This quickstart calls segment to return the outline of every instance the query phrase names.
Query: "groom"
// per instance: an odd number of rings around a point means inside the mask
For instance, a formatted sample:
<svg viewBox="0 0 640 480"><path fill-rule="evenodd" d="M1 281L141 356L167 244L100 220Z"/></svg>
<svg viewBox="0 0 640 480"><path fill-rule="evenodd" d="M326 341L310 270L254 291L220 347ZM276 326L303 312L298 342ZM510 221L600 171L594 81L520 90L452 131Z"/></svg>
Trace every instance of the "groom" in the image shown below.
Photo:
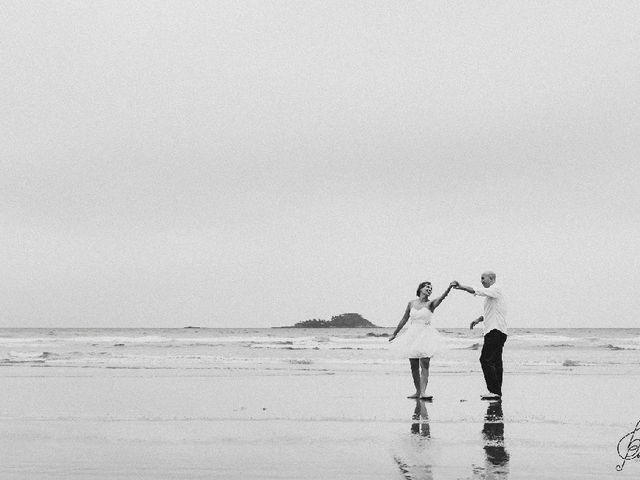
<svg viewBox="0 0 640 480"><path fill-rule="evenodd" d="M463 290L475 295L485 297L484 306L484 315L471 322L470 326L472 330L478 323L483 322L484 342L480 358L482 368L487 388L490 393L481 395L482 399L492 400L501 398L502 394L503 367L502 358L503 347L507 338L507 328L506 319L507 309L501 288L496 283L496 273L488 271L481 275L482 288L461 285L457 282L453 282L456 289Z"/></svg>

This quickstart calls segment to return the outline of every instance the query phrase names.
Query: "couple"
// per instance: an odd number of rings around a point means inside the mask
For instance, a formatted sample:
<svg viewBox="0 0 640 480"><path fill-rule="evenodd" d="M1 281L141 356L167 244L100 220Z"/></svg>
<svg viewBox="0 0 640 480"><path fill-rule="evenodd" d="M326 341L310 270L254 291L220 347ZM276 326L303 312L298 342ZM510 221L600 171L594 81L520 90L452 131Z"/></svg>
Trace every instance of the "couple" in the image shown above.
<svg viewBox="0 0 640 480"><path fill-rule="evenodd" d="M496 285L496 273L488 271L481 275L482 287L472 287L461 285L456 281L452 282L441 296L433 300L428 299L432 292L431 282L422 282L418 287L416 294L418 298L409 302L403 317L389 340L392 344L391 349L409 358L413 380L416 390L409 398L433 399L425 394L428 382L430 358L442 348L442 340L437 330L431 326L431 315L453 288L476 295L485 297L484 308L484 315L471 322L470 326L472 330L478 323L483 322L484 334L484 342L480 360L488 392L481 395L482 399L491 400L500 399L503 373L502 356L503 347L507 338L506 307L501 288ZM397 337L397 336L408 321L408 327Z"/></svg>

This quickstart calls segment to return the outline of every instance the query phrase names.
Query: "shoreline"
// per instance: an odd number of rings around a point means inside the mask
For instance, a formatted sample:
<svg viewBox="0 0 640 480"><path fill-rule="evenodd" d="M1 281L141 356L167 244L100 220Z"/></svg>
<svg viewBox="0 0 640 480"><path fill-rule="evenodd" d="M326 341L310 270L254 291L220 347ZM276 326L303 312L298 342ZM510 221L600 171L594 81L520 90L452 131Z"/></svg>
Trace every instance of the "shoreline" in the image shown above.
<svg viewBox="0 0 640 480"><path fill-rule="evenodd" d="M401 373L337 371L326 375L303 372L265 376L258 369L231 371L221 376L207 376L195 370L151 370L71 369L63 367L34 368L25 366L0 369L3 388L0 394L0 448L9 454L0 469L0 476L9 479L63 479L75 474L85 478L158 479L198 478L369 479L403 478L403 468L418 478L575 479L638 478L640 463L628 461L622 472L615 471L617 442L636 425L639 375L506 374L503 402L486 402L477 397L484 384L480 373L431 376L428 392L436 397L431 403L405 399L412 387L408 370ZM595 384L601 393L593 397ZM418 476L428 470L432 476Z"/></svg>

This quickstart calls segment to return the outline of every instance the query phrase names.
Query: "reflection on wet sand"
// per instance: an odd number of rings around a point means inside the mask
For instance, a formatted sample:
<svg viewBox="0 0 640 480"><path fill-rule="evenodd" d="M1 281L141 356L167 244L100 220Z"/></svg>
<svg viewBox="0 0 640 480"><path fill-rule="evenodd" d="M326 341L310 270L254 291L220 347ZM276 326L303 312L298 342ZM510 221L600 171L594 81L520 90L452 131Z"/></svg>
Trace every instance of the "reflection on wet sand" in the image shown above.
<svg viewBox="0 0 640 480"><path fill-rule="evenodd" d="M393 457L403 478L415 480L434 480L433 465L442 463L443 443L432 441L427 404L424 400L417 400L413 412L409 435L403 436L403 450L401 454ZM482 430L482 444L485 460L483 465L477 464L470 460L472 471L471 479L494 480L508 480L509 474L509 456L504 443L504 415L501 401L493 401L488 403ZM453 465L441 465L445 474ZM458 454L458 460L463 463L466 459ZM459 467L466 468L458 463Z"/></svg>
<svg viewBox="0 0 640 480"><path fill-rule="evenodd" d="M485 479L506 480L508 477L509 471L508 467L509 455L504 446L504 427L502 401L491 401L488 406L486 413L484 426L482 431L483 437L485 456Z"/></svg>
<svg viewBox="0 0 640 480"><path fill-rule="evenodd" d="M433 476L428 447L431 433L430 432L429 417L425 400L416 400L410 431L411 433L409 440L411 448L413 460L408 459L404 460L396 456L394 458L402 475L407 479L416 480L433 480Z"/></svg>
<svg viewBox="0 0 640 480"><path fill-rule="evenodd" d="M417 400L412 419L417 422L411 424L411 433L420 435L424 437L430 437L430 430L428 413L425 400Z"/></svg>

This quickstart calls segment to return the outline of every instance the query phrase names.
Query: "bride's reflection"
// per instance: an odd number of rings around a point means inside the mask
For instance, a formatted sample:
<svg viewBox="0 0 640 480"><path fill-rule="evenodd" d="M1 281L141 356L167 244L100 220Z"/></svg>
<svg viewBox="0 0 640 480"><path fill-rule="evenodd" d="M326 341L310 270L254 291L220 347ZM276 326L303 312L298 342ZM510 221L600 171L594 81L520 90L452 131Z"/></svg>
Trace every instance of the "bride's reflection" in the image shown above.
<svg viewBox="0 0 640 480"><path fill-rule="evenodd" d="M411 426L411 433L423 436L424 437L430 437L430 430L428 413L426 405L426 401L422 400L417 400L412 418L415 422Z"/></svg>
<svg viewBox="0 0 640 480"><path fill-rule="evenodd" d="M429 419L427 407L425 400L416 400L415 408L412 417L412 421L410 430L411 434L408 439L408 444L403 456L406 458L395 457L395 460L401 473L405 478L415 480L433 480L432 468L430 460L431 456L429 451L430 431Z"/></svg>
<svg viewBox="0 0 640 480"><path fill-rule="evenodd" d="M484 449L486 458L485 461L487 477L498 480L507 480L509 471L508 469L509 455L504 446L504 425L502 403L501 401L489 402L486 413L484 426L482 431L483 435Z"/></svg>

